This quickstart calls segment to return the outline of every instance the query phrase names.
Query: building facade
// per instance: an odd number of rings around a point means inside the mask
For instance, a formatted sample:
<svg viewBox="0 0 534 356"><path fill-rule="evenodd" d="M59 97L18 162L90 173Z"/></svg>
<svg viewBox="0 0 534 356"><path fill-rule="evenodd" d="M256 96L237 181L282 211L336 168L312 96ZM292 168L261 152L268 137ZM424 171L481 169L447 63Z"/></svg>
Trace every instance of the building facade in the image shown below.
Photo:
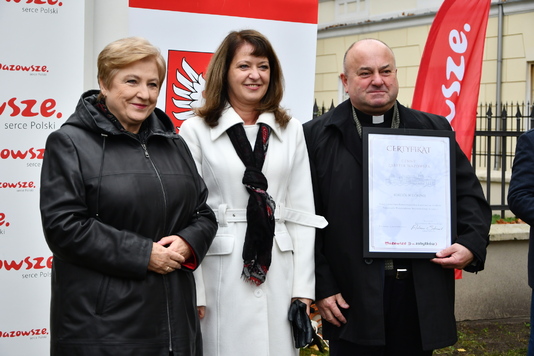
<svg viewBox="0 0 534 356"><path fill-rule="evenodd" d="M399 84L399 101L405 105L411 106L419 66L431 24L443 0L319 0L319 20L316 65L315 96L319 109L337 105L346 98L339 76L345 51L354 41L365 38L376 38L388 44L396 55ZM515 124L515 103L523 104L523 116L532 116L534 96L534 0L510 0L506 1L492 1L485 42L480 92L478 102L492 105L494 123L500 111L495 104L509 104L508 108L514 107L514 111L508 110L506 125L516 125L507 131L523 131L533 126L528 119ZM464 272L463 278L457 281L456 298L456 320L468 320L525 317L529 315L530 297L531 291L527 284L528 225L493 225L490 234L491 243L489 247L485 271L476 275ZM515 150L515 136L507 139L498 132L475 138L475 151L479 155L472 162L495 214L509 214L505 199L511 164ZM487 105L481 105L478 114L477 130L492 131L484 124ZM503 288L503 281L507 282L507 287Z"/></svg>
<svg viewBox="0 0 534 356"><path fill-rule="evenodd" d="M343 55L350 44L357 40L365 38L377 38L388 44L393 50L396 56L400 89L399 94L399 101L406 105L411 105L419 65L432 22L443 0L319 0L318 40L317 44L315 97L318 105L329 107L332 102L335 106L346 98L338 75L342 72ZM486 36L479 99L479 103L534 102L534 0L510 0L505 2L492 1Z"/></svg>

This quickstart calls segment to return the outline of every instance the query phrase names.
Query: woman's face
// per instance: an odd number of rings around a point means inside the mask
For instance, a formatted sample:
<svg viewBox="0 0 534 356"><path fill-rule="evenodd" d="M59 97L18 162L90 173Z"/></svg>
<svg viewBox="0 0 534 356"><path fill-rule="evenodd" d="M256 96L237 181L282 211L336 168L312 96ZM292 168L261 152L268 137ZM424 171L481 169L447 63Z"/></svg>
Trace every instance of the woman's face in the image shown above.
<svg viewBox="0 0 534 356"><path fill-rule="evenodd" d="M230 65L228 73L229 97L230 104L234 107L249 107L256 108L268 90L270 79L270 68L268 59L265 57L258 57L251 55L254 49L250 44L246 43L238 48Z"/></svg>
<svg viewBox="0 0 534 356"><path fill-rule="evenodd" d="M112 80L109 88L105 88L102 82L100 82L101 91L106 98L106 104L109 110L119 121L127 131L134 133L138 133L141 125L146 118L154 111L160 90L158 71L156 63L154 59L150 58L134 62L118 71Z"/></svg>

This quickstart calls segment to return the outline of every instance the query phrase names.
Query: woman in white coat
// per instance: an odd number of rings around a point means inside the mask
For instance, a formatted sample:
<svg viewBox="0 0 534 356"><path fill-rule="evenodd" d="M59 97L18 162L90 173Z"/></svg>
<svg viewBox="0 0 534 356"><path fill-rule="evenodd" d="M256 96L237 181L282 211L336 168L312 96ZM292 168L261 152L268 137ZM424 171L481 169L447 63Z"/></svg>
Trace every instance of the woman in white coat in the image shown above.
<svg viewBox="0 0 534 356"><path fill-rule="evenodd" d="M207 72L204 106L196 110L197 116L185 121L179 131L188 144L209 191L208 205L215 211L218 221L218 232L205 259L196 274L198 301L201 323L205 355L216 356L254 355L276 356L297 355L287 311L293 299L299 299L309 306L314 298L314 249L315 227L325 227L325 219L315 215L308 157L301 123L287 114L280 106L283 93L283 77L278 59L269 41L254 29L229 33L213 56Z"/></svg>

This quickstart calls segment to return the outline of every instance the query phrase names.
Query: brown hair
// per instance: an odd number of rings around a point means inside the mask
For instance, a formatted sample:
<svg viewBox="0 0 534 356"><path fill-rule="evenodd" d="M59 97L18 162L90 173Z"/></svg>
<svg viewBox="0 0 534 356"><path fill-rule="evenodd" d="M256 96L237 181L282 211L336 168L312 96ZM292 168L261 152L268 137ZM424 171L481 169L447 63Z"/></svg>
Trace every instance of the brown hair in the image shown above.
<svg viewBox="0 0 534 356"><path fill-rule="evenodd" d="M213 55L207 70L204 94L205 102L203 106L195 110L196 114L204 119L207 124L211 127L217 126L219 119L229 100L228 95L228 74L230 65L238 49L245 43L250 44L254 49L251 55L259 57L265 57L268 59L270 68L270 81L269 86L265 95L261 100L257 109L260 114L264 112L270 112L274 113L276 121L281 127L285 127L291 118L284 109L279 106L283 96L284 82L281 66L272 46L266 37L257 31L253 30L243 30L230 32Z"/></svg>
<svg viewBox="0 0 534 356"><path fill-rule="evenodd" d="M165 78L166 72L166 63L158 48L154 46L146 39L139 37L129 37L114 41L107 45L100 53L98 57L97 66L98 71L97 78L106 88L109 88L114 77L119 70L137 61L153 58L156 62L159 78L159 85L161 86Z"/></svg>

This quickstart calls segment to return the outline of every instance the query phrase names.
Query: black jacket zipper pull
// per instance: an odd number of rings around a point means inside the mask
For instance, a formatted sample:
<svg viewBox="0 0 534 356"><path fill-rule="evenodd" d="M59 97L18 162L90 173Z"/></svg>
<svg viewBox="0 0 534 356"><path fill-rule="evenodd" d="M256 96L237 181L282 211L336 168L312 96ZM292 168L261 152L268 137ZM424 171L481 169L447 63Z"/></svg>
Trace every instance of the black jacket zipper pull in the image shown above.
<svg viewBox="0 0 534 356"><path fill-rule="evenodd" d="M149 158L149 154L147 150L146 144L142 143L141 144L141 145L144 151L146 159L147 158Z"/></svg>

